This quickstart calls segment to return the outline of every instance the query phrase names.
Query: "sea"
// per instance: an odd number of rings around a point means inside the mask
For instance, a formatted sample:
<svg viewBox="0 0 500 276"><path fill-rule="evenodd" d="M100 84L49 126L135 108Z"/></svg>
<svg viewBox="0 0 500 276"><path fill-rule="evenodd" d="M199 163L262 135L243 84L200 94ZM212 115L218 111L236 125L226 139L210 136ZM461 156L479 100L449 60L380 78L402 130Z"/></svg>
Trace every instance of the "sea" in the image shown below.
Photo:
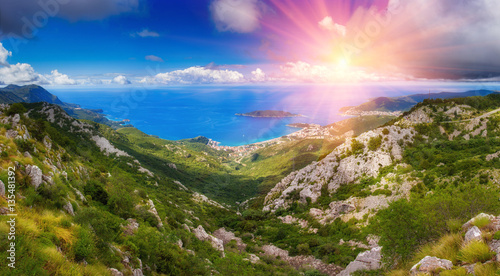
<svg viewBox="0 0 500 276"><path fill-rule="evenodd" d="M341 107L358 105L376 97L394 97L419 93L457 92L481 89L500 90L499 83L455 82L400 82L390 83L328 85L276 85L258 86L254 85L236 86L186 86L164 87L77 87L73 88L57 87L47 89L65 102L78 104L87 109L102 109L108 119L119 121L126 119L135 127L147 134L170 140L177 140L205 136L227 146L238 146L268 140L292 133L298 129L287 126L292 123L311 123L326 125L345 119L339 111ZM279 110L303 115L302 117L282 118L259 118L238 116L234 114L251 112L258 110Z"/></svg>

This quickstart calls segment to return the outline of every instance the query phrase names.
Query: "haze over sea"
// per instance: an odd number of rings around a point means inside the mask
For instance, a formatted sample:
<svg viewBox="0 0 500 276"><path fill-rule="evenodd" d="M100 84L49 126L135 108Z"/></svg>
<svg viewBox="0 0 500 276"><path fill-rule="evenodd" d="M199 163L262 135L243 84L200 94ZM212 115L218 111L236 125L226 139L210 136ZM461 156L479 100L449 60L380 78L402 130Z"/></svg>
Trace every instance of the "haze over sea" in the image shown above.
<svg viewBox="0 0 500 276"><path fill-rule="evenodd" d="M168 87L155 89L125 88L53 88L48 90L65 102L80 104L83 108L94 109L102 109L109 119L114 120L129 119L131 124L145 133L170 140L176 140L204 136L219 142L223 145L234 146L248 144L276 138L298 130L287 126L292 123L313 123L325 125L345 119L338 111L341 107L358 105L374 97L385 96L392 97L418 93L457 92L479 89L499 90L498 84L480 83L431 83L393 84L349 85L328 86L324 85L281 86L204 86ZM303 115L306 117L282 118L257 118L236 116L235 113L244 113L257 110L281 110Z"/></svg>

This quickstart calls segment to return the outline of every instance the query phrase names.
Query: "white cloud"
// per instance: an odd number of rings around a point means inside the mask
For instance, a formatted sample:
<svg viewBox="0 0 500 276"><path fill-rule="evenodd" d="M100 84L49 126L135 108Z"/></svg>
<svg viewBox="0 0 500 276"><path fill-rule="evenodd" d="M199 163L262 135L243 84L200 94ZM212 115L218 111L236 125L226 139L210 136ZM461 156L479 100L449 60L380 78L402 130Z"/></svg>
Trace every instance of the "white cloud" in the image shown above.
<svg viewBox="0 0 500 276"><path fill-rule="evenodd" d="M265 8L264 4L258 0L214 0L209 7L214 21L218 30L221 31L229 31L241 33L247 33L252 32L259 28L260 24L259 21Z"/></svg>
<svg viewBox="0 0 500 276"><path fill-rule="evenodd" d="M120 75L113 78L112 83L114 83L124 85L131 84L131 82L127 79L128 78L122 75Z"/></svg>
<svg viewBox="0 0 500 276"><path fill-rule="evenodd" d="M259 68L255 69L257 70L251 72L252 76L251 80L255 82L263 82L267 80L267 77L265 73Z"/></svg>
<svg viewBox="0 0 500 276"><path fill-rule="evenodd" d="M4 48L2 43L0 43L0 65L4 65L4 66L8 65L7 58L11 56L12 56L12 52L7 50Z"/></svg>
<svg viewBox="0 0 500 276"><path fill-rule="evenodd" d="M14 65L8 65L4 67L0 68L0 82L4 84L22 84L41 83L45 82L44 78L39 74L35 72L31 65L24 63L18 63Z"/></svg>
<svg viewBox="0 0 500 276"><path fill-rule="evenodd" d="M50 75L44 75L45 78L48 82L49 83L53 85L74 85L78 83L73 79L69 78L68 75L64 74L58 72L58 70L53 70Z"/></svg>
<svg viewBox="0 0 500 276"><path fill-rule="evenodd" d="M149 29L143 29L142 31L133 33L130 35L134 37L137 36L139 36L144 38L145 37L160 37L159 33L158 33L154 31L150 31Z"/></svg>
<svg viewBox="0 0 500 276"><path fill-rule="evenodd" d="M388 80L388 78L373 73L369 73L361 69L352 67L346 68L345 66L333 65L312 65L306 62L299 61L297 62L289 62L284 65L280 66L282 73L279 80L283 81L300 82L328 83L337 82L349 82L372 81Z"/></svg>
<svg viewBox="0 0 500 276"><path fill-rule="evenodd" d="M245 81L244 76L240 73L236 71L226 70L217 70L196 66L182 70L178 70L164 73L160 73L152 77L146 77L141 80L142 83L151 84L209 84L214 83L218 84L229 83L237 83Z"/></svg>
<svg viewBox="0 0 500 276"><path fill-rule="evenodd" d="M330 31L334 31L340 35L343 36L347 35L346 34L346 27L342 25L335 23L334 23L333 19L329 16L327 16L317 23L320 27L321 28Z"/></svg>
<svg viewBox="0 0 500 276"><path fill-rule="evenodd" d="M160 57L153 55L148 55L144 57L146 58L144 59L151 61L160 62L164 62L164 60Z"/></svg>

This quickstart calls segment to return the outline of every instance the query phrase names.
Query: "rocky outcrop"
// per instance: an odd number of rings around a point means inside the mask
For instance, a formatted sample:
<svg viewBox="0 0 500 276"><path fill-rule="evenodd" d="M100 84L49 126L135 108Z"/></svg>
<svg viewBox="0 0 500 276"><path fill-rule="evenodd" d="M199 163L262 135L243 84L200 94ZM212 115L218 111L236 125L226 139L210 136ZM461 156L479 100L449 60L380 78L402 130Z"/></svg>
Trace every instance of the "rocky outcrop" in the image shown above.
<svg viewBox="0 0 500 276"><path fill-rule="evenodd" d="M148 211L153 214L156 218L158 222L157 228L158 227L162 227L163 225L161 218L160 218L153 202L150 198L147 202L150 208Z"/></svg>
<svg viewBox="0 0 500 276"><path fill-rule="evenodd" d="M199 240L204 241L208 241L211 243L212 247L219 251L221 251L223 256L224 256L224 245L222 240L215 237L207 233L203 227L204 226L199 225L197 228L193 229L193 233Z"/></svg>
<svg viewBox="0 0 500 276"><path fill-rule="evenodd" d="M382 259L381 251L382 247L377 247L367 251L358 254L355 260L348 265L343 271L338 274L340 276L349 276L353 273L357 271L368 270L376 270L381 268L381 257Z"/></svg>
<svg viewBox="0 0 500 276"><path fill-rule="evenodd" d="M436 257L428 256L426 256L420 261L412 267L410 271L412 275L418 274L421 273L427 273L431 274L443 270L449 270L453 268L453 264L451 261L444 259L440 259Z"/></svg>
<svg viewBox="0 0 500 276"><path fill-rule="evenodd" d="M243 242L241 238L235 236L235 234L229 231L228 232L225 228L221 228L213 232L213 236L221 240L222 240L224 247L228 243L234 240L236 241L236 245L239 251L241 252L245 249L247 245Z"/></svg>
<svg viewBox="0 0 500 276"><path fill-rule="evenodd" d="M195 202L200 203L207 203L213 206L215 206L221 208L226 209L225 207L215 201L210 199L204 195L199 193L195 192L192 197Z"/></svg>
<svg viewBox="0 0 500 276"><path fill-rule="evenodd" d="M270 256L280 257L280 260L286 261L290 265L296 269L312 268L317 270L324 274L329 275L337 275L342 269L342 268L333 264L326 264L312 256L289 256L288 251L279 248L273 245L264 245L261 249L265 252L262 254Z"/></svg>
<svg viewBox="0 0 500 276"><path fill-rule="evenodd" d="M135 234L139 227L139 223L134 219L131 218L127 219L127 224L124 228L123 233L124 231L124 235L130 236Z"/></svg>
<svg viewBox="0 0 500 276"><path fill-rule="evenodd" d="M91 138L105 155L108 156L111 154L116 154L117 157L122 156L129 157L131 156L127 153L114 147L106 138L98 136L92 136L92 138Z"/></svg>
<svg viewBox="0 0 500 276"><path fill-rule="evenodd" d="M410 128L402 128L395 126L389 126L364 133L355 139L349 139L325 158L319 162L315 162L298 171L293 172L283 179L269 192L265 198L265 202L264 211L274 211L280 208L288 208L292 202L291 195L298 193L300 203L306 203L308 197L314 203L320 195L322 187L326 185L330 192L335 192L340 186L357 181L362 176L377 176L381 168L391 165L393 161L402 159L403 145L412 142L415 134L414 130ZM381 138L381 146L375 150L371 150L367 147L369 140ZM384 129L389 131L387 135L383 133ZM360 143L364 146L359 148Z"/></svg>
<svg viewBox="0 0 500 276"><path fill-rule="evenodd" d="M31 181L30 184L35 187L36 190L40 185L41 185L43 180L42 177L42 170L35 165L27 165L26 168L26 174L30 177Z"/></svg>

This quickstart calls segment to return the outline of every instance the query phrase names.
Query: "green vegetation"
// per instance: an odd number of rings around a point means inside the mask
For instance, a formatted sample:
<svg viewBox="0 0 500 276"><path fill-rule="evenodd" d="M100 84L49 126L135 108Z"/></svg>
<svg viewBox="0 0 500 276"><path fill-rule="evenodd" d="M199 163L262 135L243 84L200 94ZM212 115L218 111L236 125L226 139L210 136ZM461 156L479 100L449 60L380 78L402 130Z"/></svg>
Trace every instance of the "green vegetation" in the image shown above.
<svg viewBox="0 0 500 276"><path fill-rule="evenodd" d="M491 259L496 253L491 252L487 244L482 241L474 240L463 247L458 253L458 259L463 262L471 264L478 262L484 262Z"/></svg>

